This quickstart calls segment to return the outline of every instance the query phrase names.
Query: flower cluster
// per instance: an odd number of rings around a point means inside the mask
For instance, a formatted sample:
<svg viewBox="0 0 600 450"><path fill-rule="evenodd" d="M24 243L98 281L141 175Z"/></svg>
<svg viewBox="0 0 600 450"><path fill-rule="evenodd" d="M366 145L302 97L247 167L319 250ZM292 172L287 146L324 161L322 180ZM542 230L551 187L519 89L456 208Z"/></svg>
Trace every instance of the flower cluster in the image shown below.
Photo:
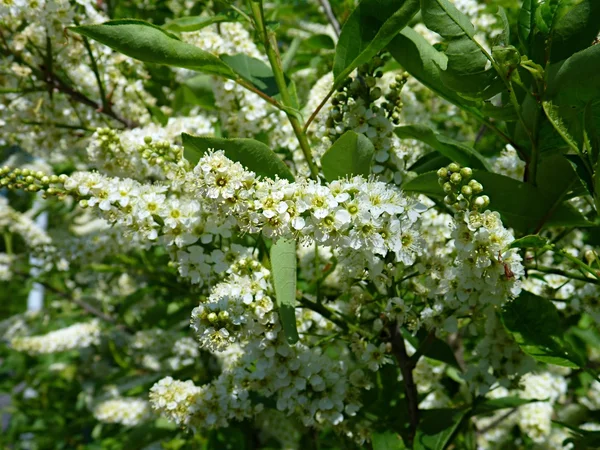
<svg viewBox="0 0 600 450"><path fill-rule="evenodd" d="M122 397L120 398L115 398L104 401L95 406L93 412L95 418L101 422L108 423L115 423L130 427L136 426L142 423L150 417L151 411L148 401L140 398L130 398Z"/></svg>
<svg viewBox="0 0 600 450"><path fill-rule="evenodd" d="M98 320L94 320L84 323L79 323L42 335L35 336L17 337L12 339L10 344L15 350L27 353L32 355L54 353L75 349L85 348L99 344L101 330Z"/></svg>

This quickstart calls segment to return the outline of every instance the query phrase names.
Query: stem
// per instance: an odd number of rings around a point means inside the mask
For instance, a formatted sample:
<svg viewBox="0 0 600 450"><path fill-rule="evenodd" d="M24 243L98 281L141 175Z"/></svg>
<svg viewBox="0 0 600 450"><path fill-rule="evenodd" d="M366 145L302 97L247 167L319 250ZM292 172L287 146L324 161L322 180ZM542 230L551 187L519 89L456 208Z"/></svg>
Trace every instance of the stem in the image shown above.
<svg viewBox="0 0 600 450"><path fill-rule="evenodd" d="M409 440L413 440L418 426L419 420L418 395L417 389L413 375L413 370L416 364L414 360L409 357L406 350L404 339L396 322L390 325L392 350L397 361L403 377L406 397L407 397L409 418L411 431Z"/></svg>
<svg viewBox="0 0 600 450"><path fill-rule="evenodd" d="M316 303L304 298L300 299L301 305L313 311L318 313L330 321L338 326L345 331L349 331L349 324L343 320L336 317L333 312L326 307L322 304Z"/></svg>
<svg viewBox="0 0 600 450"><path fill-rule="evenodd" d="M264 18L264 13L261 1L252 0L250 4L255 21L256 28L262 41L273 72L274 77L280 93L283 105L289 108L293 108L295 103L288 89L283 70L275 34L266 29ZM310 170L311 176L314 180L318 180L318 170L312 158L312 154L306 133L304 132L303 127L296 115L288 109L284 109L296 136Z"/></svg>
<svg viewBox="0 0 600 450"><path fill-rule="evenodd" d="M308 128L312 122L316 117L320 111L325 105L329 99L333 94L335 91L335 86L333 87L325 97L313 112L305 124L303 130L305 133L308 129Z"/></svg>
<svg viewBox="0 0 600 450"><path fill-rule="evenodd" d="M99 93L102 103L102 110L107 112L111 111L111 106L106 95L106 92L100 75L98 66L88 39L84 35L83 42L91 61L91 67L95 76L96 81L98 86Z"/></svg>
<svg viewBox="0 0 600 450"><path fill-rule="evenodd" d="M598 280L586 277L577 273L569 272L568 271L548 266L526 266L527 271L535 271L543 273L555 274L563 276L572 279L591 283L600 285L600 280Z"/></svg>
<svg viewBox="0 0 600 450"><path fill-rule="evenodd" d="M327 18L332 26L335 32L338 37L340 36L341 30L339 22L336 17L328 0L318 0L321 5Z"/></svg>

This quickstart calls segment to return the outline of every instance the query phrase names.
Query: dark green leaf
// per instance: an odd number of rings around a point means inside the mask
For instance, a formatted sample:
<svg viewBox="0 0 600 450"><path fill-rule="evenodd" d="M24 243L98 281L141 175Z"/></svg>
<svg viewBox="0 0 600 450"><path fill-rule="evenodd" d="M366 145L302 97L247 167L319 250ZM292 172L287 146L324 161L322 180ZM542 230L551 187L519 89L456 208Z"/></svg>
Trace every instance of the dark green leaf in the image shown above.
<svg viewBox="0 0 600 450"><path fill-rule="evenodd" d="M536 5L536 0L523 0L522 6L519 14L518 23L518 33L519 39L521 43L526 50L530 50L530 38L534 25L534 16Z"/></svg>
<svg viewBox="0 0 600 450"><path fill-rule="evenodd" d="M321 159L322 170L327 181L332 181L336 179L358 175L362 175L366 177L370 174L371 161L374 153L374 147L370 140L362 134L358 134L353 131L346 131L325 153Z"/></svg>
<svg viewBox="0 0 600 450"><path fill-rule="evenodd" d="M511 396L509 397L505 397L490 399L485 399L482 401L477 403L471 412L472 416L492 413L498 410L510 408L515 408L527 404L546 400L542 399L526 399L515 396Z"/></svg>
<svg viewBox="0 0 600 450"><path fill-rule="evenodd" d="M190 32L197 31L207 26L217 23L225 22L234 20L234 18L223 14L218 14L218 15L207 17L196 16L176 18L164 25L163 28L170 31L179 32Z"/></svg>
<svg viewBox="0 0 600 450"><path fill-rule="evenodd" d="M485 193L490 197L490 209L497 211L501 214L505 225L526 233L534 230L541 224L559 226L593 226L583 216L570 205L563 203L554 206L555 198L533 186L499 174L476 170L473 177L483 184ZM406 191L417 192L443 199L444 194L439 184L436 172L427 172L416 177L401 186Z"/></svg>
<svg viewBox="0 0 600 450"><path fill-rule="evenodd" d="M271 268L278 310L283 329L290 344L295 344L299 338L296 326L295 306L296 302L296 282L297 278L296 267L296 240L280 238L271 245L270 254Z"/></svg>
<svg viewBox="0 0 600 450"><path fill-rule="evenodd" d="M550 47L550 62L558 62L583 49L591 45L592 42L597 36L600 31L600 3L596 0L561 0L553 18L553 23L549 39Z"/></svg>
<svg viewBox="0 0 600 450"><path fill-rule="evenodd" d="M580 358L568 345L564 340L564 333L562 329L558 312L551 301L528 292L524 290L519 297L506 305L502 313L502 320L506 328L512 335L517 343L525 353L542 362L574 368L580 367L583 363Z"/></svg>
<svg viewBox="0 0 600 450"><path fill-rule="evenodd" d="M574 54L564 61L550 65L547 71L547 88L545 98L560 106L577 106L583 108L590 101L595 100L600 98L600 78L597 73L600 73L600 45L595 45Z"/></svg>
<svg viewBox="0 0 600 450"><path fill-rule="evenodd" d="M563 155L569 163L570 163L582 184L586 189L590 196L594 196L594 189L593 174L589 172L589 171L582 157L583 156L572 154Z"/></svg>
<svg viewBox="0 0 600 450"><path fill-rule="evenodd" d="M235 73L222 61L217 57L199 48L181 41L175 36L156 26L140 20L116 20L97 25L91 25L71 27L69 29L106 45L119 52L136 59L146 62L180 67L223 76L229 78L235 78Z"/></svg>
<svg viewBox="0 0 600 450"><path fill-rule="evenodd" d="M398 137L416 139L421 141L429 145L446 157L464 166L483 169L489 171L492 169L486 159L478 152L474 149L460 142L454 140L441 134L436 133L427 126L419 124L414 124L395 128L395 133Z"/></svg>
<svg viewBox="0 0 600 450"><path fill-rule="evenodd" d="M548 243L547 239L541 236L537 235L530 235L514 240L509 246L509 248L521 248L525 249L530 248L536 249L545 247Z"/></svg>
<svg viewBox="0 0 600 450"><path fill-rule="evenodd" d="M344 81L352 71L360 65L368 62L379 52L384 49L396 34L402 30L419 10L419 0L362 0L354 10L343 26L336 48L333 70L335 87Z"/></svg>
<svg viewBox="0 0 600 450"><path fill-rule="evenodd" d="M407 448L404 443L402 438L397 434L390 431L378 433L373 433L371 437L373 450L403 450Z"/></svg>
<svg viewBox="0 0 600 450"><path fill-rule="evenodd" d="M408 170L420 174L427 172L436 170L447 165L452 162L450 159L438 153L439 152L432 151L419 158Z"/></svg>
<svg viewBox="0 0 600 450"><path fill-rule="evenodd" d="M293 181L294 177L284 162L266 145L256 140L239 138L233 139L228 139L211 137L195 136L183 133L182 138L184 149L184 157L192 164L196 164L203 155L210 149L219 150L223 150L228 158L241 164L248 169L254 172L259 176L273 179L277 177Z"/></svg>
<svg viewBox="0 0 600 450"><path fill-rule="evenodd" d="M452 437L460 425L468 410L466 409L436 409L422 411L422 418L415 435L413 446L414 450L443 450L450 442Z"/></svg>

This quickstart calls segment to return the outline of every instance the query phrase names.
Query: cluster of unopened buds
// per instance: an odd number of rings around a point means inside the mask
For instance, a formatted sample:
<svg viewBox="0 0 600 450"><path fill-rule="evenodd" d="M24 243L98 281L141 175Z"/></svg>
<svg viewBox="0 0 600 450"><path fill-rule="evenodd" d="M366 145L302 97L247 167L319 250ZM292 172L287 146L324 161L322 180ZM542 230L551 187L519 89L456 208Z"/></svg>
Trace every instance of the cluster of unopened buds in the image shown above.
<svg viewBox="0 0 600 450"><path fill-rule="evenodd" d="M50 195L60 194L55 185L61 185L68 179L67 175L48 175L41 171L33 171L29 169L12 168L5 166L0 171L0 187L5 187L11 190L16 189L34 192L43 191Z"/></svg>
<svg viewBox="0 0 600 450"><path fill-rule="evenodd" d="M444 201L447 205L451 206L459 210L481 210L489 206L490 200L487 195L480 195L483 191L483 185L473 178L473 170L468 167L461 167L456 163L452 163L445 167L441 168L437 171L438 181L445 194Z"/></svg>

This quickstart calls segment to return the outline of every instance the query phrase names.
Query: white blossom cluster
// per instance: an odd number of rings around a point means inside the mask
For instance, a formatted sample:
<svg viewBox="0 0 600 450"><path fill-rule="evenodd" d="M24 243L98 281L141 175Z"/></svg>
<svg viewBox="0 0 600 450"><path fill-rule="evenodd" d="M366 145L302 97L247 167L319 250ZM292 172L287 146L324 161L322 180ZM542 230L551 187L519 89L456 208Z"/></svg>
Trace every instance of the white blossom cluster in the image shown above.
<svg viewBox="0 0 600 450"><path fill-rule="evenodd" d="M43 335L20 337L13 338L10 343L11 347L17 351L24 352L33 355L54 353L77 349L85 348L99 344L100 338L101 330L98 320L95 319L85 323L78 323Z"/></svg>
<svg viewBox="0 0 600 450"><path fill-rule="evenodd" d="M500 387L494 389L488 394L488 398L498 398L514 396L533 401L519 407L506 417L507 411L501 410L488 417L476 418L477 428L485 429L491 424L503 417L499 424L478 435L478 443L483 448L496 448L511 440L511 429L516 426L540 448L553 449L573 449L573 444L562 445L569 435L564 430L552 426L552 422L555 418L555 409L565 398L567 391L567 383L564 376L569 374L563 370L553 370L555 371L531 372L522 377L520 389L510 390Z"/></svg>
<svg viewBox="0 0 600 450"><path fill-rule="evenodd" d="M101 422L119 424L129 427L134 427L146 421L151 415L151 409L148 401L140 398L134 398L120 397L103 401L95 406L93 412L95 418Z"/></svg>

